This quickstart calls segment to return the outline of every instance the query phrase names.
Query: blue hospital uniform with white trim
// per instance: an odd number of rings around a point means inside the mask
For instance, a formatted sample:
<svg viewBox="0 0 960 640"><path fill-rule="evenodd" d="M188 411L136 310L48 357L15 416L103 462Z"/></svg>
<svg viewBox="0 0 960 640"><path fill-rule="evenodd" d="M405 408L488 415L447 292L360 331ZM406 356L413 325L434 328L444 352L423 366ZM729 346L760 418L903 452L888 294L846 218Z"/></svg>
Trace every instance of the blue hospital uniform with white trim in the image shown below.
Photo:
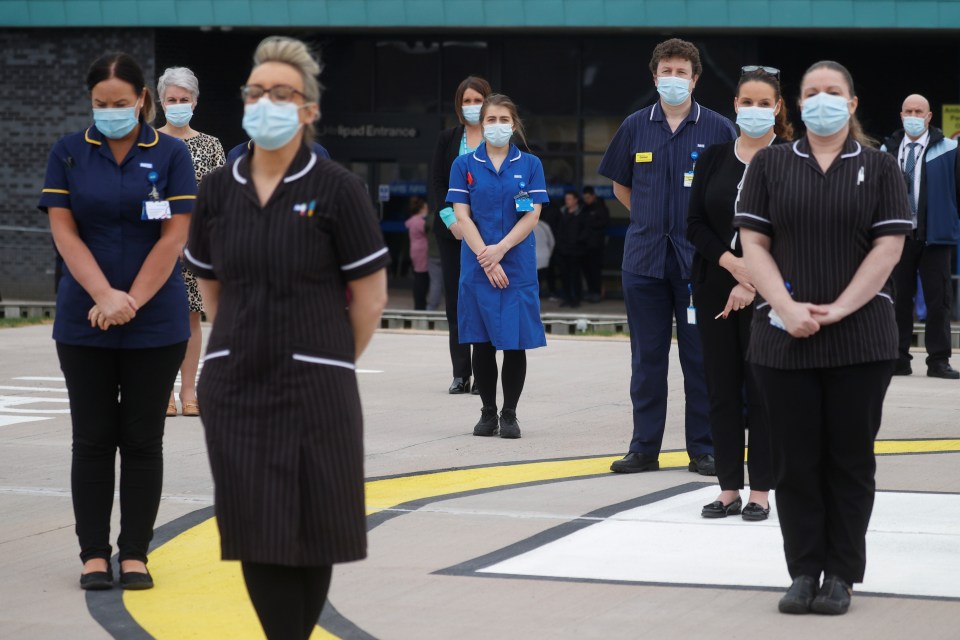
<svg viewBox="0 0 960 640"><path fill-rule="evenodd" d="M128 292L152 249L161 236L162 220L142 220L142 208L154 185L147 176L156 172L156 187L160 200L168 201L172 215L192 213L197 191L193 162L187 146L181 141L141 123L140 135L124 160L118 165L104 137L95 127L62 137L50 152L39 208L46 213L52 207L70 209L80 237L89 249L112 288ZM86 314L96 303L75 279L66 264L57 292L57 309L52 338L65 344L107 348L149 348L166 346L186 341L190 336L187 298L180 267L179 263L171 266L170 276L151 299L142 305L131 322L103 330L91 326Z"/></svg>
<svg viewBox="0 0 960 640"><path fill-rule="evenodd" d="M535 239L533 232L506 253L500 263L509 281L505 290L492 286L467 242L462 242L458 310L459 339L461 343L491 343L498 350L522 350L546 346L545 331L540 317L539 288L536 267ZM470 205L472 218L485 244L490 245L498 243L509 233L524 214L516 211L514 196L521 192L520 182L534 203L544 204L549 201L541 162L536 156L522 152L511 144L506 158L497 172L487 154L486 145L481 145L475 152L459 156L452 165L446 202Z"/></svg>

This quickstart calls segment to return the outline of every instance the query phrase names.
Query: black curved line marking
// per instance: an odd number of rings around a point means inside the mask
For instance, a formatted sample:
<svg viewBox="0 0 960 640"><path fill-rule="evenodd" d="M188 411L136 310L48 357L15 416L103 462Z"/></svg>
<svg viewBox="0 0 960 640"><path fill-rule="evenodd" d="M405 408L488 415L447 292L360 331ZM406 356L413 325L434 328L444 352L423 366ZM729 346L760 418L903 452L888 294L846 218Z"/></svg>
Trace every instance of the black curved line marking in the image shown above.
<svg viewBox="0 0 960 640"><path fill-rule="evenodd" d="M350 620L339 613L328 599L321 613L318 623L322 628L344 640L377 640L376 637L365 631Z"/></svg>
<svg viewBox="0 0 960 640"><path fill-rule="evenodd" d="M122 597L123 590L117 587L106 591L86 591L86 605L92 617L114 638L120 640L154 640L152 636L138 624L124 606ZM214 515L214 507L210 506L189 513L173 520L157 528L149 548L150 552L191 528L205 521ZM119 576L119 561L116 553L111 559L115 576Z"/></svg>
<svg viewBox="0 0 960 640"><path fill-rule="evenodd" d="M502 575L500 574L476 574L480 570L548 544L597 523L597 519L610 517L626 510L653 503L715 484L706 482L691 482L604 507L536 534L526 539L487 554L447 568L435 571L432 575ZM536 576L524 576L533 578Z"/></svg>

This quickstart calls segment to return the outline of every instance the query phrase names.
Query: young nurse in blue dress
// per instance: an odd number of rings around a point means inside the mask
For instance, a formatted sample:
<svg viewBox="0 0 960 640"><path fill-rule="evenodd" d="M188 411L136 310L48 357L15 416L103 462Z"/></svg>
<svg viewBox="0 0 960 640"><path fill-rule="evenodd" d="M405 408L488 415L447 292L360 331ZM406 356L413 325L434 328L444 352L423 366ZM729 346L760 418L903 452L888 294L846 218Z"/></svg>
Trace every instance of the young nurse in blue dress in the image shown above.
<svg viewBox="0 0 960 640"><path fill-rule="evenodd" d="M460 342L474 344L473 367L483 404L481 418L474 429L474 435L519 438L521 433L515 412L526 378L526 350L546 345L540 310L534 234L542 204L548 201L542 164L536 156L522 152L510 142L516 132L523 140L523 130L516 106L506 95L492 94L485 99L480 115L485 143L474 152L459 156L452 166L447 201L452 203L463 237L459 290L458 323ZM503 407L498 421L496 401L497 368L496 350L504 351L502 371Z"/></svg>

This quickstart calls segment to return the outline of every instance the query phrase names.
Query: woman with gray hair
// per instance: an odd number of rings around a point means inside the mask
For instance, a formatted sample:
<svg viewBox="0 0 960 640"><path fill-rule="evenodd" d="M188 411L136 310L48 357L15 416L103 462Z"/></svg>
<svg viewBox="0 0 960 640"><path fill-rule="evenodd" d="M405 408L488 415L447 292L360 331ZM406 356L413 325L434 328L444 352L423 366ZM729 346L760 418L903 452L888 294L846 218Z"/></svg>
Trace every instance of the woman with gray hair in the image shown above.
<svg viewBox="0 0 960 640"><path fill-rule="evenodd" d="M191 129L190 122L198 102L199 90L197 78L190 69L183 67L172 67L165 70L158 82L158 93L167 123L158 131L184 141L192 155L198 186L202 177L225 162L224 150L218 138ZM200 416L196 390L196 382L201 350L201 315L204 310L201 295L193 274L181 266L188 296L191 335L189 340L185 357L180 369L181 375L180 401L182 416ZM173 390L171 390L166 416L177 416L177 408Z"/></svg>

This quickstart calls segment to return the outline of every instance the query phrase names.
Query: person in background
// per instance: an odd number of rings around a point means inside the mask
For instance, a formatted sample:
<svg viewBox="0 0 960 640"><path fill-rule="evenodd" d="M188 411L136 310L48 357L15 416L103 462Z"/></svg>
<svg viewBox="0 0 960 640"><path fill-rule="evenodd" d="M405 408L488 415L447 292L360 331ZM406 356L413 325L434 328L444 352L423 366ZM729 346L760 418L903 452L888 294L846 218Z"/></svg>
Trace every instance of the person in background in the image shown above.
<svg viewBox="0 0 960 640"><path fill-rule="evenodd" d="M702 73L699 51L692 43L672 38L655 46L649 67L660 98L654 104L628 116L609 145L597 171L613 181L614 195L630 212L622 266L623 289L630 332L632 363L630 392L633 409L633 433L627 455L610 465L613 472L630 473L658 470L667 410L667 376L674 318L684 383L686 448L690 459L688 470L705 475L715 475L714 451L710 433L709 404L704 376L700 340L692 311L690 273L694 248L686 237L688 202L700 154L710 145L730 141L737 137L731 121L699 105L691 96Z"/></svg>
<svg viewBox="0 0 960 640"><path fill-rule="evenodd" d="M584 275L587 285L587 292L583 298L588 303L599 303L602 299L602 276L607 229L609 225L610 215L604 200L596 195L594 187L589 185L584 187L582 191L583 213L587 220L587 226L589 231L586 248L582 262Z"/></svg>
<svg viewBox="0 0 960 640"><path fill-rule="evenodd" d="M83 565L80 587L89 590L112 589L110 526L114 500L116 453L120 451L120 532L117 539L121 588L148 589L155 584L145 564L162 491L164 411L190 336L186 291L177 261L184 244L197 191L192 159L185 144L150 127L155 106L141 66L126 53L107 53L92 63L85 80L93 109L93 126L58 140L50 154L39 208L48 214L54 242L66 266L58 290L53 334L68 393L72 426L71 492Z"/></svg>
<svg viewBox="0 0 960 640"><path fill-rule="evenodd" d="M556 246L563 284L561 307L579 308L582 296L582 263L588 240L589 230L586 217L582 211L577 192L567 191L564 195L564 206L561 210L559 224L559 233Z"/></svg>
<svg viewBox="0 0 960 640"><path fill-rule="evenodd" d="M459 156L474 152L483 143L483 133L480 121L480 110L485 98L492 93L491 85L484 79L476 76L469 76L460 83L455 93L454 103L459 124L440 133L431 166L430 200L436 213L432 225L437 240L443 273L444 291L449 332L449 347L453 373L453 379L448 389L449 394L470 394L472 369L471 346L458 340L458 300L461 263L461 231L451 203L447 198L451 168L454 162ZM473 392L476 396L479 392L474 379Z"/></svg>
<svg viewBox="0 0 960 640"><path fill-rule="evenodd" d="M931 126L932 114L927 98L913 93L904 100L900 114L903 127L886 139L881 149L893 155L898 161L906 183L908 198L914 222L914 231L906 239L902 256L894 272L895 305L899 335L899 355L894 375L908 375L912 373L910 349L913 335L914 315L914 298L921 290L926 304L925 337L927 376L948 379L960 379L960 372L950 366L952 296L951 265L953 253L960 239L960 186L957 141L945 138L942 130ZM922 289L917 287L918 276Z"/></svg>
<svg viewBox="0 0 960 640"><path fill-rule="evenodd" d="M738 235L732 225L735 203L743 178L756 152L772 144L792 140L793 132L781 94L778 68L750 65L742 69L734 101L740 135L735 141L714 145L708 148L698 162L698 175L693 185L690 199L687 234L696 249L692 270L693 296L703 353L704 368L710 402L710 419L720 493L715 501L703 507L701 515L707 519L742 514L743 520L758 521L767 519L769 512L768 492L772 487L771 451L768 423L757 386L746 360L755 291L745 267ZM745 507L739 495L744 486L744 464L745 428L749 434L749 463L750 495Z"/></svg>
<svg viewBox="0 0 960 640"><path fill-rule="evenodd" d="M536 252L538 282L538 286L543 283L556 244L554 235L550 227L543 219L539 219L534 229Z"/></svg>
<svg viewBox="0 0 960 640"><path fill-rule="evenodd" d="M159 99L167 122L159 131L183 141L189 149L193 162L197 184L208 173L225 163L223 147L218 139L193 129L190 124L198 103L199 93L198 79L190 69L183 67L173 67L165 70L158 82ZM200 411L196 393L196 382L202 343L201 316L204 310L200 293L195 278L191 272L183 266L181 261L181 269L187 292L190 315L191 334L185 357L180 369L181 377L180 399L183 416L199 416ZM177 407L172 389L165 414L169 417L177 416Z"/></svg>
<svg viewBox="0 0 960 640"><path fill-rule="evenodd" d="M408 232L410 248L410 258L414 281L413 286L414 310L426 310L427 304L427 295L430 283L428 269L428 244L425 229L425 225L428 209L426 201L417 197L410 198L409 209L410 214L405 223Z"/></svg>
<svg viewBox="0 0 960 640"><path fill-rule="evenodd" d="M890 277L913 226L903 178L892 156L872 148L855 115L859 102L848 70L835 61L813 63L802 79L799 108L808 133L791 145L774 145L755 153L736 204L734 224L740 231L747 274L762 298L754 313L747 356L767 410L773 448L776 502L791 585L777 606L783 614L845 614L851 603L852 585L863 581L866 564L866 534L874 502L876 461L873 447L881 422L883 403L897 356L897 330Z"/></svg>
<svg viewBox="0 0 960 640"><path fill-rule="evenodd" d="M215 487L215 506L223 559L240 561L246 588L268 640L306 640L314 630L324 605L334 564L362 559L366 556L362 415L355 364L371 340L387 300L386 273L389 257L368 192L358 177L337 163L318 157L311 147L320 102L319 63L303 41L271 35L260 43L254 56L254 66L241 93L244 103L243 127L255 144L229 171L216 171L203 181L185 257L197 277L213 324L199 387L207 445Z"/></svg>
<svg viewBox="0 0 960 640"><path fill-rule="evenodd" d="M546 346L545 334L540 312L534 230L542 204L548 200L542 164L537 157L521 151L510 142L515 133L526 143L517 107L506 95L492 94L485 99L480 114L485 142L474 153L462 155L453 163L446 200L453 203L464 238L461 260L459 327L460 341L474 344L473 365L483 404L480 421L474 427L474 436L495 436L513 439L522 437L516 410L525 383L527 366L526 350ZM496 401L498 373L496 351L503 351L502 379L503 407L498 421Z"/></svg>
<svg viewBox="0 0 960 640"><path fill-rule="evenodd" d="M433 225L437 220L428 214L425 221L425 231L427 238L427 268L429 279L429 285L426 300L426 311L439 311L444 290L443 283L443 273L437 237L433 230Z"/></svg>

